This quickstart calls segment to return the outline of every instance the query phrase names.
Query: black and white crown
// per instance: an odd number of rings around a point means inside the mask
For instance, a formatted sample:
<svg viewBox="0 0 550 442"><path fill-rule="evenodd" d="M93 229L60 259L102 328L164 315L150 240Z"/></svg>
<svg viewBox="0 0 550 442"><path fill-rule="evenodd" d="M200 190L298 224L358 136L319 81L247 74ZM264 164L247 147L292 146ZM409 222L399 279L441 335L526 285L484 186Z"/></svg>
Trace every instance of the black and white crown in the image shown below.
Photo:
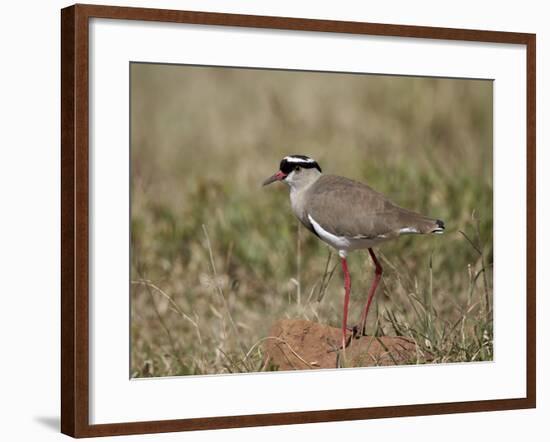
<svg viewBox="0 0 550 442"><path fill-rule="evenodd" d="M287 175L298 167L303 168L316 168L320 172L322 172L321 168L315 160L311 158L304 155L290 155L283 158L280 164L280 171Z"/></svg>

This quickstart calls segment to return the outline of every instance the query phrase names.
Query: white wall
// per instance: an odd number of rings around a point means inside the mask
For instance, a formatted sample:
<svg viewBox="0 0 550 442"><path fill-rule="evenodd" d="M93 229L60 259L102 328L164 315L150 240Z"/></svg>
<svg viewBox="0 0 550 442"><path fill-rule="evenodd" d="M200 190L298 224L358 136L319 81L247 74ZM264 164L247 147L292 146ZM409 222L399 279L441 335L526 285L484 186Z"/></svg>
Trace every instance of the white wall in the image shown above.
<svg viewBox="0 0 550 442"><path fill-rule="evenodd" d="M0 434L3 440L56 440L64 437L58 433L59 397L59 90L59 8L70 4L55 0L44 1L2 3L1 25L0 112L0 238L0 401L2 407ZM542 431L548 432L545 417L550 416L550 388L546 375L550 368L550 358L545 339L550 337L550 321L545 321L550 304L546 295L550 285L548 273L543 272L548 255L543 246L549 246L549 234L543 228L550 220L550 203L541 190L550 186L550 174L544 172L550 165L550 155L547 149L550 131L543 123L549 120L550 90L544 79L550 77L550 31L548 27L550 15L544 8L545 2L529 1L507 3L495 1L464 1L445 4L440 1L352 2L320 1L315 2L276 0L249 2L238 0L137 1L129 2L108 0L94 3L274 15L527 32L537 32L538 118L538 260L539 264L538 291L538 373L538 410L532 410L290 426L131 437L136 441L149 439L203 441L238 438L243 441L313 438L339 441L348 439L388 440L429 441L434 440L459 441L488 439L501 441L526 439L543 440Z"/></svg>

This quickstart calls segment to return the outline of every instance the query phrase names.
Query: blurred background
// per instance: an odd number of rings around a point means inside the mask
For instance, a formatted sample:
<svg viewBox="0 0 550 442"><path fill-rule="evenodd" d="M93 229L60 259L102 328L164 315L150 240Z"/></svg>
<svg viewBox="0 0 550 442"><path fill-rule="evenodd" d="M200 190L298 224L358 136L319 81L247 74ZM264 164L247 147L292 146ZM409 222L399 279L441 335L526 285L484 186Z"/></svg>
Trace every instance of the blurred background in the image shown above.
<svg viewBox="0 0 550 442"><path fill-rule="evenodd" d="M492 332L492 81L184 66L132 63L131 72L131 377L266 371L276 369L265 362L262 346L273 323L282 318L303 318L338 327L342 321L343 287L339 257L298 223L291 211L287 187L281 183L262 189L261 181L278 170L280 159L287 154L305 154L316 159L325 173L341 175L367 183L403 207L445 220L447 229L443 236L405 236L377 249L385 272L366 325L369 334L407 336L415 340L432 362L457 362L493 359ZM367 251L356 251L349 256L352 285L349 323L358 321L374 271ZM413 363L428 362L421 354Z"/></svg>

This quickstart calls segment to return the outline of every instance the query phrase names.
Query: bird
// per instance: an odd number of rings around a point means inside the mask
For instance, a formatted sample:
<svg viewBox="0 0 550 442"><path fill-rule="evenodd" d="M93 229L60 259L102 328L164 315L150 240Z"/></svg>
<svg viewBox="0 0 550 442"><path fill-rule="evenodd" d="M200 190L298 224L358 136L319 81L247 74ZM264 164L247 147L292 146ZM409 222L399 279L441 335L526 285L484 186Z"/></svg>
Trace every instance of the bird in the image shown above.
<svg viewBox="0 0 550 442"><path fill-rule="evenodd" d="M276 182L282 182L289 187L291 209L300 222L311 232L338 252L341 262L344 280L344 301L342 325L342 346L343 350L352 340L346 341L348 313L351 288L351 277L348 269L347 258L348 252L360 249L367 249L375 267L375 274L368 292L366 304L362 311L359 326L352 329L354 335L364 336L368 313L377 288L382 277L383 269L372 248L385 242L408 234L442 234L446 227L442 220L425 216L413 211L399 207L382 194L364 183L336 175L324 174L317 161L305 155L294 154L286 156L280 161L279 170L263 182L263 186Z"/></svg>

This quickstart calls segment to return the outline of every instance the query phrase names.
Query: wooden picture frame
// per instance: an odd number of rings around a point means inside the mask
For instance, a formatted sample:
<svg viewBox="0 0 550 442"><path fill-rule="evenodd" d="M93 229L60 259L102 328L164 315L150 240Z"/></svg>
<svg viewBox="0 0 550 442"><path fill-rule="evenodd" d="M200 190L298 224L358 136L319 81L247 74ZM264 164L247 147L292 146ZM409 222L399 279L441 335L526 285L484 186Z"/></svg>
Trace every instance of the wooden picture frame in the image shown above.
<svg viewBox="0 0 550 442"><path fill-rule="evenodd" d="M535 170L535 80L536 40L534 34L367 23L168 10L86 5L75 5L62 10L61 15L61 142L62 146L61 165L61 266L62 272L61 289L61 432L74 437L85 437L290 424L486 411L532 408L536 405L536 302L535 273L536 269ZM527 221L526 304L527 342L526 375L527 395L523 397L507 399L346 409L214 417L90 425L89 420L89 292L89 160L89 21L91 17L121 20L133 20L306 31L478 42L504 43L525 45L527 56L526 70L527 86L526 120L527 134Z"/></svg>

